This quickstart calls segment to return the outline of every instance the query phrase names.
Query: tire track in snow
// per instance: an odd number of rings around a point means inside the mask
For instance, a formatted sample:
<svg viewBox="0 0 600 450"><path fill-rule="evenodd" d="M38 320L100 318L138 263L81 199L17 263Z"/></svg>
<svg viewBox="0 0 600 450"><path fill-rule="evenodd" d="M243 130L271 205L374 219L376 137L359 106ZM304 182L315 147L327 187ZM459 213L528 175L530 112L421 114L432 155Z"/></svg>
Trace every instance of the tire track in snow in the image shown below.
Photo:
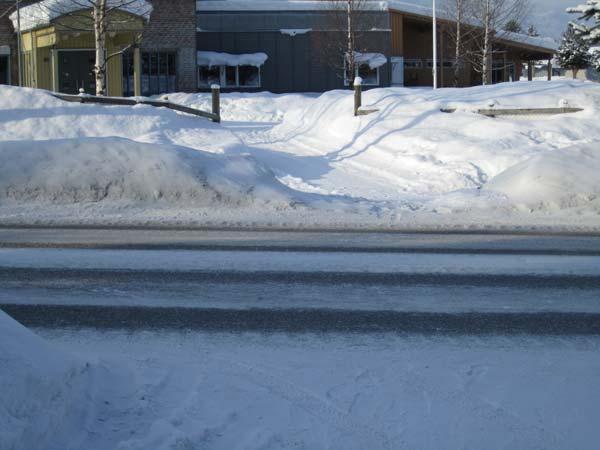
<svg viewBox="0 0 600 450"><path fill-rule="evenodd" d="M280 376L276 376L254 365L206 355L208 359L227 366L237 375L241 369L246 376L250 376L254 383L266 388L272 393L303 409L312 415L329 423L338 430L342 430L356 437L357 441L361 442L360 448L376 450L382 449L387 450L401 450L384 431L378 430L353 419L348 413L315 393L297 386Z"/></svg>

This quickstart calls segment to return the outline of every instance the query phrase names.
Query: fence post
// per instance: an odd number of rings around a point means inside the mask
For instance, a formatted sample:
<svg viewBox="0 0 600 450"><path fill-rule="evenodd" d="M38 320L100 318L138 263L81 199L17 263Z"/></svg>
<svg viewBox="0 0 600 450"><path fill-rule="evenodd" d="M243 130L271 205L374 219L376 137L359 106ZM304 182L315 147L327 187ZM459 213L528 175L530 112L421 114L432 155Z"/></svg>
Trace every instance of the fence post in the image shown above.
<svg viewBox="0 0 600 450"><path fill-rule="evenodd" d="M362 78L357 76L354 80L354 116L358 116L359 109L362 105Z"/></svg>
<svg viewBox="0 0 600 450"><path fill-rule="evenodd" d="M220 86L216 84L211 85L212 99L212 112L216 117L217 118L212 121L219 123L221 121L220 114Z"/></svg>

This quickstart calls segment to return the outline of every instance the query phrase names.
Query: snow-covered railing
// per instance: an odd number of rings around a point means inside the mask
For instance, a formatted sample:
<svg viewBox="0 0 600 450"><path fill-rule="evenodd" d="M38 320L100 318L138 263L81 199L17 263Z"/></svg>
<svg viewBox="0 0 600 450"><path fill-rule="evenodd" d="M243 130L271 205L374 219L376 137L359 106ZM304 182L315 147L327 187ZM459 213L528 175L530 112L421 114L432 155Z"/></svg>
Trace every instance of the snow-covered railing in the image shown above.
<svg viewBox="0 0 600 450"><path fill-rule="evenodd" d="M475 113L489 117L508 116L520 116L543 115L553 115L574 113L583 111L585 109L574 107L565 106L561 107L539 108L498 108L478 109L474 111ZM456 108L441 108L440 111L444 113L452 113L456 112Z"/></svg>
<svg viewBox="0 0 600 450"><path fill-rule="evenodd" d="M134 106L140 104L171 109L180 112L206 118L217 123L221 122L220 111L220 87L216 85L211 86L212 98L212 112L205 111L179 104L169 102L167 98L158 100L154 99L135 97L128 98L124 97L95 96L86 94L73 95L69 94L53 93L52 96L68 102L83 103L92 103L114 105L121 105Z"/></svg>

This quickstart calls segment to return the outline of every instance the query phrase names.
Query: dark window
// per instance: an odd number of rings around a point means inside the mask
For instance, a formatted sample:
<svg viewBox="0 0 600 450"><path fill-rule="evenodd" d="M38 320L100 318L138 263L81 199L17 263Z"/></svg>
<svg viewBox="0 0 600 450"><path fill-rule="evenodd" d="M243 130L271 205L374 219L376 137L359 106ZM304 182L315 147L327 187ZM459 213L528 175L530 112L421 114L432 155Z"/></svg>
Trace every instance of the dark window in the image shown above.
<svg viewBox="0 0 600 450"><path fill-rule="evenodd" d="M9 74L9 56L7 55L0 55L0 84L8 84L10 79Z"/></svg>
<svg viewBox="0 0 600 450"><path fill-rule="evenodd" d="M141 52L141 95L148 96L172 92L176 91L176 56L175 52ZM128 52L123 55L123 92L125 96L134 96L134 56L133 52Z"/></svg>
<svg viewBox="0 0 600 450"><path fill-rule="evenodd" d="M244 87L260 87L260 75L258 67L245 65L247 66L239 66L239 86Z"/></svg>
<svg viewBox="0 0 600 450"><path fill-rule="evenodd" d="M209 87L213 84L220 84L220 76L221 70L220 66L199 66L199 84L203 86L209 86Z"/></svg>
<svg viewBox="0 0 600 450"><path fill-rule="evenodd" d="M203 65L198 67L198 86L202 88L209 87L213 84L217 84L224 87L235 88L233 87L246 88L253 88L261 86L260 68L255 66L246 65L234 66L209 66Z"/></svg>

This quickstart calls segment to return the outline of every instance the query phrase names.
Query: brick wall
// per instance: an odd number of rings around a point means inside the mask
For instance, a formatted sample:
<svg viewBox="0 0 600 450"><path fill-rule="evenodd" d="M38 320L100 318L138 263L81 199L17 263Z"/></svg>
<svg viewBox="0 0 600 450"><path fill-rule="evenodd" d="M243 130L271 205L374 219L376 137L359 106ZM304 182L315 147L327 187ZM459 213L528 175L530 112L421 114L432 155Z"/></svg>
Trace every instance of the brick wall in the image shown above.
<svg viewBox="0 0 600 450"><path fill-rule="evenodd" d="M196 59L196 4L194 0L152 0L153 10L149 24L145 27L142 50L170 50L177 51L177 90L192 92L197 90Z"/></svg>
<svg viewBox="0 0 600 450"><path fill-rule="evenodd" d="M0 46L4 46L6 45L10 46L11 54L11 82L16 85L18 81L17 62L17 48L16 35L14 31L12 23L8 17L11 14L9 13L0 19ZM14 1L0 1L0 16L3 14L14 5Z"/></svg>

